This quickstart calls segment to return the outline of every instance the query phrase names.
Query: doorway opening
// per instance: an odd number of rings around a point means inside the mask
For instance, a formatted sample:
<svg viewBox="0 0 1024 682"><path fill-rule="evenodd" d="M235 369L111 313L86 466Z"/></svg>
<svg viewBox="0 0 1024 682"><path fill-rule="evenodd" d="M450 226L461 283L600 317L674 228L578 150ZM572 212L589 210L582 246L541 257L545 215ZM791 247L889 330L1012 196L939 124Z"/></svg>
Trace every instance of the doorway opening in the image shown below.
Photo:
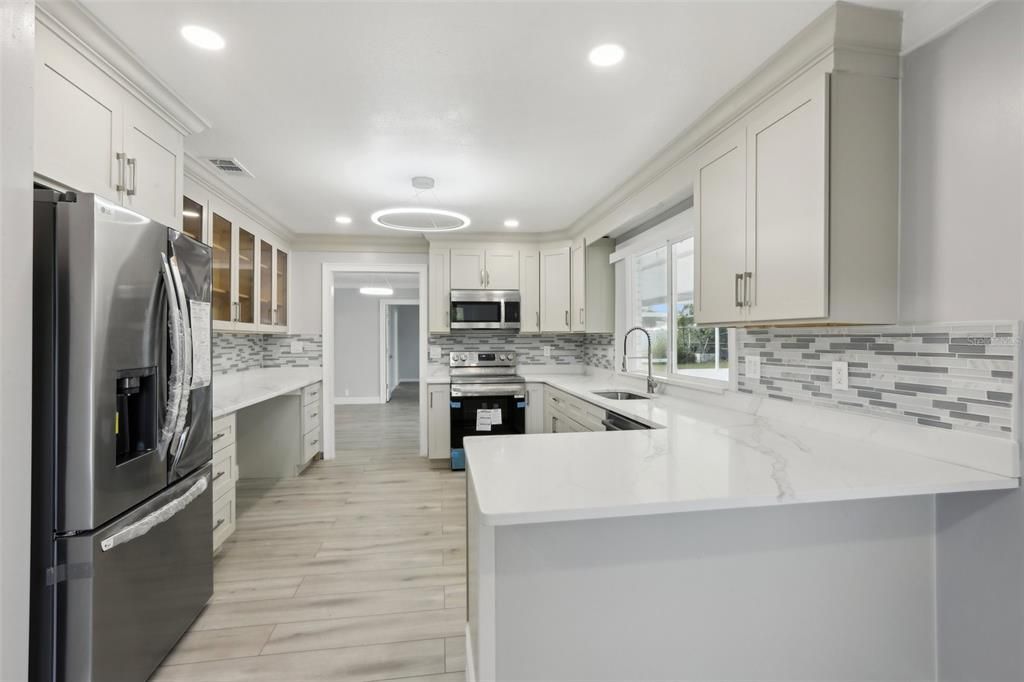
<svg viewBox="0 0 1024 682"><path fill-rule="evenodd" d="M380 301L380 316L381 328L379 336L381 345L379 355L381 362L381 402L390 402L396 389L402 384L416 384L416 392L418 393L420 359L418 353L418 328L419 306L418 298L384 299ZM411 393L413 386L403 386L405 393Z"/></svg>

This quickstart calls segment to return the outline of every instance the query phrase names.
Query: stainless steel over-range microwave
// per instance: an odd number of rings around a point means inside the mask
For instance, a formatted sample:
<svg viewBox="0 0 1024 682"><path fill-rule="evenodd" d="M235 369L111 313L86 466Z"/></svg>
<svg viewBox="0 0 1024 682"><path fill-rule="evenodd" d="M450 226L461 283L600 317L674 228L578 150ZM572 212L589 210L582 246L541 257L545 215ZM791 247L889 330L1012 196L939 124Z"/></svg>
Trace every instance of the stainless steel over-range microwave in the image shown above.
<svg viewBox="0 0 1024 682"><path fill-rule="evenodd" d="M520 327L520 292L516 290L452 290L450 301L450 326L452 330L494 329L518 331Z"/></svg>

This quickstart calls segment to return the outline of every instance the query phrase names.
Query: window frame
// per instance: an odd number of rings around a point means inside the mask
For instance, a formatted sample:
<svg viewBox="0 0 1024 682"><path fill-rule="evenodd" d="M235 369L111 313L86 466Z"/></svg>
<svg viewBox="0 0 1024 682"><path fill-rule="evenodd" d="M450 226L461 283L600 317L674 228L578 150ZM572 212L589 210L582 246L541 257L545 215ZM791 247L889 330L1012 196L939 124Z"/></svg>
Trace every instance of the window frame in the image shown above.
<svg viewBox="0 0 1024 682"><path fill-rule="evenodd" d="M623 257L624 315L624 332L634 326L639 312L634 304L636 283L634 263L637 257L645 255L662 248L666 248L666 269L664 286L666 295L668 316L666 323L667 345L666 356L666 376L655 375L656 381L696 389L722 393L737 386L736 357L736 330L732 327L726 327L729 351L728 379L721 379L683 374L678 371L677 360L677 327L674 246L693 237L696 259L696 243L695 230L690 220L685 220L682 229L660 229L668 226L663 224L654 227L647 234L639 235L629 243ZM646 378L646 370L632 370L627 359L625 373L621 364L617 364L616 372L627 376ZM716 334L716 354L719 347ZM693 209L689 209L680 215L688 213Z"/></svg>

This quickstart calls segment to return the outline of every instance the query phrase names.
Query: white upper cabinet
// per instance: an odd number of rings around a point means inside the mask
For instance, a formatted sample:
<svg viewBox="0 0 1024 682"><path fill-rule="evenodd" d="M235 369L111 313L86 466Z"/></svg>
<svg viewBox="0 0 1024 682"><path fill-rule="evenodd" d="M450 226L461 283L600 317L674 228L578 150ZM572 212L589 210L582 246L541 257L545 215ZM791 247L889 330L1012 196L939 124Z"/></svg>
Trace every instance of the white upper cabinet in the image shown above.
<svg viewBox="0 0 1024 682"><path fill-rule="evenodd" d="M183 137L178 131L53 33L47 26L37 24L35 123L35 173L48 181L78 191L96 193L159 222L180 229L180 210L182 187Z"/></svg>
<svg viewBox="0 0 1024 682"><path fill-rule="evenodd" d="M520 251L519 261L520 265L519 286L521 301L520 307L521 319L520 333L536 333L540 331L540 303L541 299L540 282L540 254L538 250Z"/></svg>
<svg viewBox="0 0 1024 682"><path fill-rule="evenodd" d="M696 319L700 323L726 323L741 320L744 313L742 298L746 268L746 149L745 128L730 133L702 149L696 160L694 191L694 210L696 218L696 249L700 256L695 262L697 289Z"/></svg>
<svg viewBox="0 0 1024 682"><path fill-rule="evenodd" d="M769 320L823 318L828 315L828 165L827 112L828 78L826 74L788 89L756 110L747 125L748 154L747 183L748 234L747 259L752 276L747 284L746 300L751 320Z"/></svg>
<svg viewBox="0 0 1024 682"><path fill-rule="evenodd" d="M540 286L541 290L540 303L540 332L571 332L570 312L571 302L570 289L571 285L570 268L570 247L540 251Z"/></svg>
<svg viewBox="0 0 1024 682"><path fill-rule="evenodd" d="M137 100L128 99L125 108L124 145L125 181L124 202L127 207L166 225L180 227L179 213L182 192L183 162L182 136Z"/></svg>
<svg viewBox="0 0 1024 682"><path fill-rule="evenodd" d="M430 333L446 333L450 331L450 300L449 249L431 249L429 254L428 273L428 309L429 329Z"/></svg>
<svg viewBox="0 0 1024 682"><path fill-rule="evenodd" d="M879 75L811 72L782 88L706 145L695 156L694 204L697 221L697 323L702 324L827 323L848 324L893 322L896 314L898 146L898 79Z"/></svg>
<svg viewBox="0 0 1024 682"><path fill-rule="evenodd" d="M581 239L571 247L570 258L571 275L570 288L571 305L570 310L570 327L572 331L580 332L585 331L586 311L586 243Z"/></svg>
<svg viewBox="0 0 1024 682"><path fill-rule="evenodd" d="M483 249L474 249L452 248L450 258L450 289L485 289L485 258Z"/></svg>
<svg viewBox="0 0 1024 682"><path fill-rule="evenodd" d="M600 239L592 243L580 239L571 249L571 303L570 326L572 332L607 333L614 333L614 267L609 260L614 247L611 239Z"/></svg>
<svg viewBox="0 0 1024 682"><path fill-rule="evenodd" d="M519 251L514 249L484 249L452 248L450 258L451 277L450 284L451 289L519 289Z"/></svg>

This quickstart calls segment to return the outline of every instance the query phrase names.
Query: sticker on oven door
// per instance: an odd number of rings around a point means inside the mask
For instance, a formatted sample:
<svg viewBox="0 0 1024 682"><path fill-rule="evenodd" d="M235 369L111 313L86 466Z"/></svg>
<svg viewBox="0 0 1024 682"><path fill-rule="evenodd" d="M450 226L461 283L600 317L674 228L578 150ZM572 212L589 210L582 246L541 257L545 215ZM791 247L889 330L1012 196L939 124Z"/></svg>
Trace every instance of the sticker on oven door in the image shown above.
<svg viewBox="0 0 1024 682"><path fill-rule="evenodd" d="M488 409L478 409L476 413L476 431L491 431L492 410Z"/></svg>
<svg viewBox="0 0 1024 682"><path fill-rule="evenodd" d="M496 408L491 410L491 425L493 426L502 425L502 412L500 408Z"/></svg>

